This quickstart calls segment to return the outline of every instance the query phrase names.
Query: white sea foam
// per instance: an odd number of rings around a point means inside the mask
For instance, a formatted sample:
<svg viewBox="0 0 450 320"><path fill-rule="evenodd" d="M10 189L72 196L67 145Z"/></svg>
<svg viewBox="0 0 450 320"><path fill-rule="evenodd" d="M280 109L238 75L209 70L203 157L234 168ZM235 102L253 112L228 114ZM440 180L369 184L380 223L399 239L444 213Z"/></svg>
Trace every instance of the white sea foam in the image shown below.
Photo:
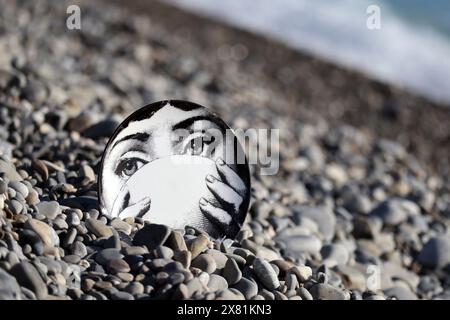
<svg viewBox="0 0 450 320"><path fill-rule="evenodd" d="M311 1L303 0L230 0L224 1L202 0L169 0L180 7L219 19L246 29L278 39L291 46L345 66L359 70L374 78L403 87L438 101L450 102L450 43L449 38L422 24L414 23L401 18L384 1L318 0ZM381 11L381 30L369 30L366 26L367 15L366 8L372 4L380 5Z"/></svg>

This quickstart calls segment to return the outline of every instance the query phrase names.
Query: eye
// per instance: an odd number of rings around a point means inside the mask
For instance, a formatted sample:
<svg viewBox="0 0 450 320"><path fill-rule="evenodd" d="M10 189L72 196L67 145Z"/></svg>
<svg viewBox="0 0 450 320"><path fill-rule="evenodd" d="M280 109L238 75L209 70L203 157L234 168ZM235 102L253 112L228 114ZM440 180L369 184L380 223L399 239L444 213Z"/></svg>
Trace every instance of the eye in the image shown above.
<svg viewBox="0 0 450 320"><path fill-rule="evenodd" d="M144 165L148 162L138 158L125 158L127 159L122 159L117 166L115 173L120 176L124 178L129 177L132 175Z"/></svg>
<svg viewBox="0 0 450 320"><path fill-rule="evenodd" d="M212 136L209 137L202 134L195 136L195 134L193 134L194 137L190 138L189 136L186 140L188 142L185 144L184 151L185 154L196 155L203 155L208 156L212 155L212 154L214 150L210 150L209 151L211 143L216 139Z"/></svg>

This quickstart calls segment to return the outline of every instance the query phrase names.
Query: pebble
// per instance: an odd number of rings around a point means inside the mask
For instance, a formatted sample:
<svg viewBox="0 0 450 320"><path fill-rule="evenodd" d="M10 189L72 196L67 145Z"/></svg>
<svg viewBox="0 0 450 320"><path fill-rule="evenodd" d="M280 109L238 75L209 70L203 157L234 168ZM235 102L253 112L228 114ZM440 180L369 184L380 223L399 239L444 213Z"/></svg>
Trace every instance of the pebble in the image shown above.
<svg viewBox="0 0 450 320"><path fill-rule="evenodd" d="M15 191L21 194L23 198L26 198L28 196L29 192L29 191L26 185L19 181L12 181L9 183L9 187L13 188Z"/></svg>
<svg viewBox="0 0 450 320"><path fill-rule="evenodd" d="M346 285L347 288L351 289L355 289L359 290L364 291L366 290L366 286L367 280L366 275L356 268L355 268L351 266L341 265L337 267L336 271L341 275L343 280Z"/></svg>
<svg viewBox="0 0 450 320"><path fill-rule="evenodd" d="M87 254L87 249L83 242L79 241L75 241L72 245L72 253L80 257L81 258L85 257Z"/></svg>
<svg viewBox="0 0 450 320"><path fill-rule="evenodd" d="M81 177L84 177L88 184L89 183L93 182L97 179L96 178L94 171L91 167L87 165L83 165L82 167L81 165L80 171L79 173Z"/></svg>
<svg viewBox="0 0 450 320"><path fill-rule="evenodd" d="M0 300L19 300L21 297L21 292L20 287L16 279L0 267Z"/></svg>
<svg viewBox="0 0 450 320"><path fill-rule="evenodd" d="M192 296L196 293L198 292L202 292L204 289L204 287L202 283L199 278L193 278L193 279L186 283L188 293L187 296Z"/></svg>
<svg viewBox="0 0 450 320"><path fill-rule="evenodd" d="M131 294L127 292L121 291L116 291L111 294L111 299L114 300L134 300L134 296Z"/></svg>
<svg viewBox="0 0 450 320"><path fill-rule="evenodd" d="M200 269L210 274L214 272L216 270L217 266L216 262L215 261L210 254L201 254L192 260L191 267L199 268Z"/></svg>
<svg viewBox="0 0 450 320"><path fill-rule="evenodd" d="M377 216L383 220L384 224L393 226L398 225L406 220L409 216L418 215L420 212L420 208L414 203L408 200L397 198L393 198L383 202L373 209L370 215Z"/></svg>
<svg viewBox="0 0 450 320"><path fill-rule="evenodd" d="M267 289L272 290L277 289L280 285L277 275L273 268L268 262L264 260L256 257L253 263L253 268L257 276L262 283Z"/></svg>
<svg viewBox="0 0 450 320"><path fill-rule="evenodd" d="M297 292L298 292L299 296L304 300L312 300L314 299L310 292L305 288L304 287L300 287Z"/></svg>
<svg viewBox="0 0 450 320"><path fill-rule="evenodd" d="M293 266L289 271L295 274L300 282L305 282L309 280L312 276L312 271L311 267L303 265L298 265L300 266Z"/></svg>
<svg viewBox="0 0 450 320"><path fill-rule="evenodd" d="M417 296L409 290L405 288L401 287L395 287L384 290L384 294L388 297L394 297L398 300L417 300Z"/></svg>
<svg viewBox="0 0 450 320"><path fill-rule="evenodd" d="M188 248L192 255L192 259L193 259L198 256L201 252L205 250L206 247L209 242L209 239L204 235L202 234L189 243Z"/></svg>
<svg viewBox="0 0 450 320"><path fill-rule="evenodd" d="M324 236L325 240L330 241L333 237L335 233L336 217L330 209L326 207L311 207L302 205L296 207L296 211L294 213L294 221L298 222L301 217L306 217L312 220L316 223L319 228L319 230Z"/></svg>
<svg viewBox="0 0 450 320"><path fill-rule="evenodd" d="M107 248L109 249L104 249L100 251L95 255L95 259L99 264L106 265L112 260L121 259L124 257L120 252L120 250L113 248Z"/></svg>
<svg viewBox="0 0 450 320"><path fill-rule="evenodd" d="M158 224L147 224L135 234L133 241L133 245L144 245L150 250L158 246L163 245L168 238L170 234L170 229L166 226Z"/></svg>
<svg viewBox="0 0 450 320"><path fill-rule="evenodd" d="M105 119L107 120L101 121L89 127L82 132L83 136L93 139L97 139L103 137L108 137L108 138L112 135L119 124L116 119Z"/></svg>
<svg viewBox="0 0 450 320"><path fill-rule="evenodd" d="M227 281L229 285L233 285L237 283L242 277L242 273L239 267L234 259L230 258L228 258L223 270L223 276Z"/></svg>
<svg viewBox="0 0 450 320"><path fill-rule="evenodd" d="M439 236L431 239L424 245L418 256L418 261L423 265L427 267L434 268L443 268L449 264L450 264L450 236Z"/></svg>
<svg viewBox="0 0 450 320"><path fill-rule="evenodd" d="M108 270L112 273L114 274L119 273L127 273L130 271L130 267L127 262L122 259L115 259L107 261L106 265Z"/></svg>
<svg viewBox="0 0 450 320"><path fill-rule="evenodd" d="M66 221L68 225L72 227L80 225L81 222L79 217L77 213L75 211L71 211L65 214L67 215Z"/></svg>
<svg viewBox="0 0 450 320"><path fill-rule="evenodd" d="M192 256L191 252L186 250L187 251L178 251L174 253L173 259L176 261L180 262L185 268L189 268L191 264Z"/></svg>
<svg viewBox="0 0 450 320"><path fill-rule="evenodd" d="M33 159L32 161L32 165L35 170L41 175L44 181L46 181L49 177L49 172L47 167L44 162L38 159Z"/></svg>
<svg viewBox="0 0 450 320"><path fill-rule="evenodd" d="M25 222L25 223L24 227L33 231L40 237L42 241L45 245L53 247L54 246L59 246L60 241L58 236L54 230L53 228L52 228L47 224L41 221L34 219L30 219Z"/></svg>
<svg viewBox="0 0 450 320"><path fill-rule="evenodd" d="M169 238L167 240L167 245L174 250L178 251L182 251L187 250L187 247L184 239L181 233L177 231L173 230L170 234Z"/></svg>
<svg viewBox="0 0 450 320"><path fill-rule="evenodd" d="M43 214L44 215L49 219L54 219L58 216L57 215L61 213L61 210L57 201L44 201L39 203L36 206L37 209L39 214Z"/></svg>
<svg viewBox="0 0 450 320"><path fill-rule="evenodd" d="M328 284L322 283L317 284L313 285L309 291L314 299L315 300L346 300L346 296L344 292L343 291Z"/></svg>
<svg viewBox="0 0 450 320"><path fill-rule="evenodd" d="M317 237L313 236L306 236L299 235L295 236L279 236L276 240L282 243L287 250L294 253L308 253L312 254L319 253L322 245L321 241Z"/></svg>
<svg viewBox="0 0 450 320"><path fill-rule="evenodd" d="M9 202L9 208L14 215L17 215L21 213L23 209L24 208L22 203L19 201L14 199Z"/></svg>
<svg viewBox="0 0 450 320"><path fill-rule="evenodd" d="M0 173L4 173L9 180L12 181L20 181L24 180L22 178L17 172L15 168L11 163L4 160L0 158Z"/></svg>
<svg viewBox="0 0 450 320"><path fill-rule="evenodd" d="M6 191L7 193L8 185L1 177L0 179L0 194L4 194Z"/></svg>
<svg viewBox="0 0 450 320"><path fill-rule="evenodd" d="M292 273L288 273L285 278L285 284L288 292L294 291L298 285L298 281L296 275Z"/></svg>
<svg viewBox="0 0 450 320"><path fill-rule="evenodd" d="M149 253L148 249L146 247L140 246L130 246L122 249L122 253L125 255L144 255Z"/></svg>
<svg viewBox="0 0 450 320"><path fill-rule="evenodd" d="M144 286L142 283L135 281L134 281L130 283L125 287L125 291L135 296L136 295L143 294L144 292Z"/></svg>
<svg viewBox="0 0 450 320"><path fill-rule="evenodd" d="M124 221L121 220L117 218L111 221L111 227L112 227L118 231L120 231L128 235L130 235L132 230L132 226Z"/></svg>
<svg viewBox="0 0 450 320"><path fill-rule="evenodd" d="M258 294L258 288L256 283L242 276L241 280L234 285L232 286L244 295L245 299L249 300L253 297Z"/></svg>
<svg viewBox="0 0 450 320"><path fill-rule="evenodd" d="M222 270L225 266L226 263L228 259L226 255L218 250L213 249L209 249L205 252L208 254L213 258L216 264L216 268L219 270Z"/></svg>
<svg viewBox="0 0 450 320"><path fill-rule="evenodd" d="M213 290L214 291L220 290L228 288L228 282L222 276L214 274L211 274L207 285L209 289Z"/></svg>
<svg viewBox="0 0 450 320"><path fill-rule="evenodd" d="M94 234L99 237L109 237L113 235L111 228L107 226L102 222L98 220L92 218L88 218L90 219L87 219L85 224L87 229Z"/></svg>
<svg viewBox="0 0 450 320"><path fill-rule="evenodd" d="M346 265L349 259L349 255L348 251L343 245L337 244L330 244L322 247L320 251L324 264L328 267L333 267L337 265Z"/></svg>
<svg viewBox="0 0 450 320"><path fill-rule="evenodd" d="M174 293L171 299L178 300L188 299L190 295L189 290L189 289L185 284L181 283L177 288Z"/></svg>
<svg viewBox="0 0 450 320"><path fill-rule="evenodd" d="M63 260L68 263L73 264L77 264L79 263L81 259L80 256L76 255L68 255L64 256Z"/></svg>
<svg viewBox="0 0 450 320"><path fill-rule="evenodd" d="M46 298L48 294L48 290L46 285L39 273L36 269L30 262L26 261L21 261L23 262L17 264L11 269L11 273L15 276L20 285L30 290L35 294L38 299L42 299Z"/></svg>

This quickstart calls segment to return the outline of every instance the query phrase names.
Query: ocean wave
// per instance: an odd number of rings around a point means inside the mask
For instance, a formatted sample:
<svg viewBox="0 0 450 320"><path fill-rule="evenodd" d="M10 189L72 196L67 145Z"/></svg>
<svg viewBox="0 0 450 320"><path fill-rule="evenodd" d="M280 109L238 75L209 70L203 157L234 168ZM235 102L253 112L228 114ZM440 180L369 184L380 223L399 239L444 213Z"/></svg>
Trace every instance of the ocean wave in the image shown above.
<svg viewBox="0 0 450 320"><path fill-rule="evenodd" d="M313 1L299 0L259 0L258 2L247 0L212 1L208 0L171 0L172 3L189 10L218 19L254 32L263 34L282 41L291 47L303 50L332 62L363 72L373 78L405 88L437 101L450 102L450 38L423 24L412 21L400 16L384 1L357 1L345 0L339 1L317 0ZM365 10L373 3L381 8L381 30L369 30L366 25L368 15Z"/></svg>

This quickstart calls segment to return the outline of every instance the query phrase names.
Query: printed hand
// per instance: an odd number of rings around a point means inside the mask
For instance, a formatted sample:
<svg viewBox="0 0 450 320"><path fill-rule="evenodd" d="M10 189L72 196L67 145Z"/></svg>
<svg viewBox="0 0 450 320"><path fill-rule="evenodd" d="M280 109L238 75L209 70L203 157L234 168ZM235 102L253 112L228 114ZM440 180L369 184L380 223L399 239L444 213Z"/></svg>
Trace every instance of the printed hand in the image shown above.
<svg viewBox="0 0 450 320"><path fill-rule="evenodd" d="M124 184L119 192L119 193L114 202L112 211L111 215L114 217L119 217L122 219L129 217L141 217L149 210L151 203L150 197L145 197L134 204L129 205L130 194L126 184Z"/></svg>
<svg viewBox="0 0 450 320"><path fill-rule="evenodd" d="M227 165L220 157L216 162L216 165L220 178L209 175L206 178L207 187L216 198L218 205L210 202L206 198L201 198L199 202L200 209L205 216L215 225L221 230L223 230L226 234L235 233L241 228L241 223L239 222L240 210L247 189L245 184L236 172Z"/></svg>

